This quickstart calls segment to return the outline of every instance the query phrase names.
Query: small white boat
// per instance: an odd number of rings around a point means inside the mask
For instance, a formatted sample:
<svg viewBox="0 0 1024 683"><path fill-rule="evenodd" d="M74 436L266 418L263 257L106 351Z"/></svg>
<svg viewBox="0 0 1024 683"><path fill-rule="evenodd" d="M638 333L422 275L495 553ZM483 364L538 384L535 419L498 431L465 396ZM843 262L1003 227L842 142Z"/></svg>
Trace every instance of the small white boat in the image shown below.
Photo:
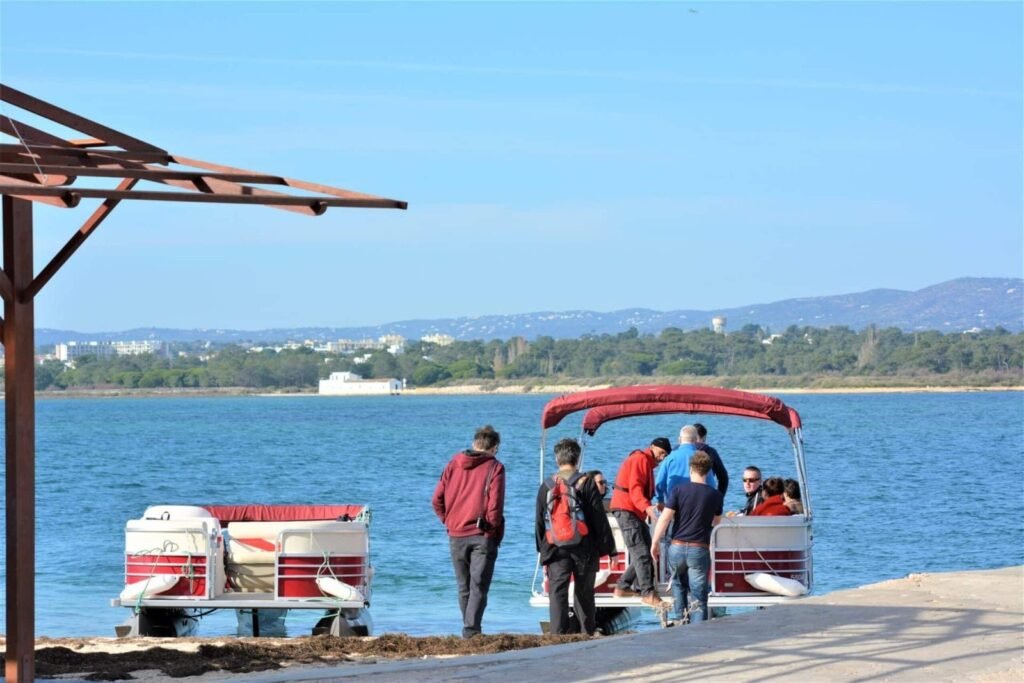
<svg viewBox="0 0 1024 683"><path fill-rule="evenodd" d="M225 505L191 506L172 505L148 507L141 519L128 521L125 531L125 588L111 604L132 609L132 616L116 630L119 636L174 636L192 633L200 615L216 609L234 609L239 614L240 632L245 635L281 634L288 609L313 609L325 611L313 632L340 635L370 635L372 627L369 610L372 593L372 571L369 548L370 509L364 505Z"/></svg>

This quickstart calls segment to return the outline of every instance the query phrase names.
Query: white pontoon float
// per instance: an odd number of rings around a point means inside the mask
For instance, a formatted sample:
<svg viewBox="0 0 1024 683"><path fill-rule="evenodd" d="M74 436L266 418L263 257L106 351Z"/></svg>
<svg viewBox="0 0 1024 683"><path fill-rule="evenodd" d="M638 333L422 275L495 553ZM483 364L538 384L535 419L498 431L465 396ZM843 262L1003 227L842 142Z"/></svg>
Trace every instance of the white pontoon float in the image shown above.
<svg viewBox="0 0 1024 683"><path fill-rule="evenodd" d="M252 635L258 635L265 616L280 618L290 609L311 609L325 611L312 632L339 635L369 635L372 629L369 612L372 578L369 548L370 509L363 505L226 505L192 506L149 506L141 519L128 521L125 531L125 588L111 605L132 609L132 616L117 630L119 636L180 636L194 632L198 618L213 610L232 609L251 620Z"/></svg>
<svg viewBox="0 0 1024 683"><path fill-rule="evenodd" d="M564 395L550 401L542 412L542 434L540 452L540 480L545 480L545 446L546 430L557 425L568 415L584 410L581 441L585 454L587 437L592 437L603 423L622 418L660 414L698 414L729 415L773 422L783 427L789 435L795 462L796 477L801 487L804 514L779 517L745 516L723 517L721 523L713 528L710 547L709 607L761 607L797 599L813 590L812 531L812 508L803 454L801 421L797 412L776 398L739 390L675 385L650 385L585 391ZM641 607L640 597L616 598L613 593L617 581L629 565L629 555L614 517L609 511L608 518L615 536L618 551L615 556L601 558L595 593L599 624L626 608ZM548 607L547 582L538 558L530 603L534 607ZM658 592L667 601L673 600L665 558L656 567Z"/></svg>

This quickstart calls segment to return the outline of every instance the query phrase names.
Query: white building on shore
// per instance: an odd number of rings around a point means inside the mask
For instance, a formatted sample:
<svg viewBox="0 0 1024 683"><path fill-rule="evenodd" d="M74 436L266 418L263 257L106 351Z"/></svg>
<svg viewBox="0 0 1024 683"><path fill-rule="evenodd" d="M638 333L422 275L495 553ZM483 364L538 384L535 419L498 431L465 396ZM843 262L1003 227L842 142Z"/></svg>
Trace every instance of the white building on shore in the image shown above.
<svg viewBox="0 0 1024 683"><path fill-rule="evenodd" d="M439 346L448 346L454 343L455 339L453 336L445 334L436 333L422 336L421 341L435 344Z"/></svg>
<svg viewBox="0 0 1024 683"><path fill-rule="evenodd" d="M399 395L403 384L397 379L364 379L355 373L347 372L333 372L328 379L319 380L319 395Z"/></svg>
<svg viewBox="0 0 1024 683"><path fill-rule="evenodd" d="M142 341L90 341L86 342L72 341L55 345L55 355L57 359L66 363L71 362L82 356L91 355L100 358L109 358L113 356L152 354L157 355L167 352L167 343L162 341L144 340Z"/></svg>

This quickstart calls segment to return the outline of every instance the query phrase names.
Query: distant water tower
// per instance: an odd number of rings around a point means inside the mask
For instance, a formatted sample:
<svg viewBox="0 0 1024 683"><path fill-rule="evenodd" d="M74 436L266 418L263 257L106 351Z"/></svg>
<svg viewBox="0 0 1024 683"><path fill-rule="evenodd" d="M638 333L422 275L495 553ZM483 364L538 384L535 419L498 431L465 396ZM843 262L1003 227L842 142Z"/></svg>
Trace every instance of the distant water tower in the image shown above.
<svg viewBox="0 0 1024 683"><path fill-rule="evenodd" d="M713 331L718 334L724 334L726 326L727 320L725 316L716 316L712 318L712 323Z"/></svg>

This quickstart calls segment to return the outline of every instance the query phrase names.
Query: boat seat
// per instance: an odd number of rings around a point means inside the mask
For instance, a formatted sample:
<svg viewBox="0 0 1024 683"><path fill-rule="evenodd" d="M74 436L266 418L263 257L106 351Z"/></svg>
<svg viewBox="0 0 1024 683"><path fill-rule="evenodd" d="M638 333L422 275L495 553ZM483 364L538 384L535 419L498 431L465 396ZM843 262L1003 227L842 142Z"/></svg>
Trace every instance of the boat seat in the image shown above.
<svg viewBox="0 0 1024 683"><path fill-rule="evenodd" d="M242 592L273 592L278 555L305 555L320 558L337 555L348 556L364 556L368 555L367 524L359 522L316 521L283 521L279 522L229 522L227 529L227 560L226 569L232 588Z"/></svg>
<svg viewBox="0 0 1024 683"><path fill-rule="evenodd" d="M788 516L741 516L725 518L712 531L712 592L718 594L757 593L761 591L746 580L747 575L762 573L800 582L806 588L811 587L812 553L813 542L808 520L802 515Z"/></svg>

